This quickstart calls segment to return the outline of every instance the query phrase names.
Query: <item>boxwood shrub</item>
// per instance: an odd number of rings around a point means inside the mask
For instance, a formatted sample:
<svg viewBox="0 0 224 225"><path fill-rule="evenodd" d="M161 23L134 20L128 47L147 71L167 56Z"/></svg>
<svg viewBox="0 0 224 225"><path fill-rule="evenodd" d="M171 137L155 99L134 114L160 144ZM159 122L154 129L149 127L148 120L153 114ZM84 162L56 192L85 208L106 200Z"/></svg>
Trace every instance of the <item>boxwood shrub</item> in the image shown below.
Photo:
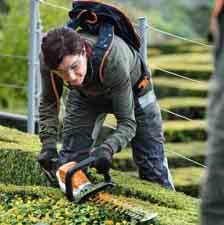
<svg viewBox="0 0 224 225"><path fill-rule="evenodd" d="M34 224L44 224L48 225L53 224L58 224L62 225L75 224L84 225L82 224L90 225L94 224L99 225L121 225L130 224L121 213L107 209L107 207L102 207L101 205L90 202L83 204L78 205L68 201L62 194L59 190L55 189L51 189L42 187L28 187L10 186L0 185L0 196L1 204L0 208L1 212L0 217L0 224L3 225L23 224L27 225Z"/></svg>
<svg viewBox="0 0 224 225"><path fill-rule="evenodd" d="M159 64L150 64L151 70L152 68L152 73L154 77L161 77L174 76L166 72L159 69L160 68L167 71L175 73L179 75L186 76L184 77L195 79L200 81L202 80L206 80L210 79L213 72L213 68L212 65L202 64L198 64L193 65L189 64L189 65L183 63L171 64L169 63L165 64L161 64L157 63Z"/></svg>
<svg viewBox="0 0 224 225"><path fill-rule="evenodd" d="M78 205L67 201L60 191L56 189L43 187L17 186L0 184L0 197L1 203L0 208L1 212L0 217L0 225L25 224L44 224L48 225L53 224L58 224L63 225L67 224L88 225L92 224L107 225L123 225L136 224L130 218L124 215L123 210L117 210L109 204L104 204L102 205L98 203L88 202L84 204ZM186 209L178 209L170 207L162 206L158 204L153 204L148 201L144 201L131 197L127 197L119 195L112 195L113 201L119 202L123 205L125 204L127 208L134 207L135 209L142 210L146 213L152 212L159 214L153 224L160 225L177 225L181 224L186 225L195 225L198 223L197 208L197 202L192 201L191 208Z"/></svg>
<svg viewBox="0 0 224 225"><path fill-rule="evenodd" d="M53 213L49 205L58 210L58 218L50 216L45 220L61 221L65 218L66 208L70 207L69 203L65 201L57 189L41 189L44 187L15 187L8 184L26 185L46 185L46 181L42 177L36 161L36 156L39 145L36 137L27 135L17 131L1 127L0 133L4 132L6 135L1 139L0 156L3 151L3 157L0 158L1 170L1 183L7 184L0 187L1 198L9 204L0 207L3 212L0 218L6 221L6 218L12 225L18 219L29 220L28 215L33 216L36 220L41 218L32 215L37 215L46 216L46 207L49 213ZM123 195L119 198L125 199L123 201L130 201L142 207L146 210L157 212L159 215L158 224L167 225L177 225L181 224L188 225L198 224L198 200L177 192L170 191L159 186L159 185L137 179L137 178L122 172L113 170L112 173L113 180L116 184L116 188L112 189L113 195ZM91 218L87 216L90 212L97 211L97 215L104 215L105 212L93 205L93 209L88 203L83 209L83 213L72 219L83 220L85 224L90 224ZM23 196L29 196L29 194L36 193L37 201L33 200L33 195L29 200L24 200L18 192L23 194ZM7 154L5 154L4 144L7 144ZM11 212L8 207L15 206ZM12 193L11 197L4 193ZM32 143L29 150L29 142ZM10 138L10 132L13 137L15 138ZM109 214L109 221L111 218L111 214ZM97 180L102 179L97 176ZM77 212L75 207L73 212ZM16 193L19 198L15 197ZM50 198L47 197L50 193ZM45 200L42 200L43 195ZM68 215L68 220L71 218ZM16 220L14 216L16 214ZM41 195L37 193L42 193Z"/></svg>
<svg viewBox="0 0 224 225"><path fill-rule="evenodd" d="M177 97L184 97L182 96L188 97L192 96L193 97L207 97L208 86L208 82L205 81L198 83L188 80L184 80L180 78L177 78L171 77L167 73L167 77L154 77L153 82L154 80L154 87L156 95L158 98Z"/></svg>
<svg viewBox="0 0 224 225"><path fill-rule="evenodd" d="M202 46L193 44L189 42L185 42L181 41L174 39L176 40L173 40L167 41L162 44L155 44L151 47L155 48L159 48L163 55L164 54L168 54L183 53L195 52L199 52L204 54L205 53L211 53L212 49L204 46Z"/></svg>
<svg viewBox="0 0 224 225"><path fill-rule="evenodd" d="M163 64L167 64L168 63L174 67L175 67L176 63L177 65L181 63L182 63L186 64L187 68L188 66L202 65L208 65L208 63L211 67L213 62L213 57L212 53L203 53L203 57L202 58L202 53L194 53L190 52L192 53L178 53L166 55L161 55L153 57L151 57L150 62L151 63L162 67Z"/></svg>
<svg viewBox="0 0 224 225"><path fill-rule="evenodd" d="M168 159L170 169L171 168L191 167L193 166L197 167L200 166L189 161L184 158L182 158L178 155L180 154L203 165L205 164L205 160L206 144L205 142L184 142L182 143L166 143L165 146L166 155ZM114 169L118 169L124 171L132 171L136 169L136 167L133 161L132 156L131 148L127 148L114 155L113 162L113 167Z"/></svg>
<svg viewBox="0 0 224 225"><path fill-rule="evenodd" d="M206 114L207 99L206 98L192 97L176 97L171 98L164 98L159 101L162 111L162 116L164 120L178 120L183 119L166 111L167 110L171 111L180 115L187 117L191 119L204 119Z"/></svg>
<svg viewBox="0 0 224 225"><path fill-rule="evenodd" d="M174 121L175 120L171 121L165 121L164 124L164 134L167 142L179 142L198 141L202 141L206 140L207 134L206 130L205 121L201 120L188 121L184 120L180 120ZM103 124L105 125L101 131L100 137L99 138L101 141L107 136L113 133L114 129L115 126L116 128L116 120L113 116L109 115L106 119L105 123Z"/></svg>

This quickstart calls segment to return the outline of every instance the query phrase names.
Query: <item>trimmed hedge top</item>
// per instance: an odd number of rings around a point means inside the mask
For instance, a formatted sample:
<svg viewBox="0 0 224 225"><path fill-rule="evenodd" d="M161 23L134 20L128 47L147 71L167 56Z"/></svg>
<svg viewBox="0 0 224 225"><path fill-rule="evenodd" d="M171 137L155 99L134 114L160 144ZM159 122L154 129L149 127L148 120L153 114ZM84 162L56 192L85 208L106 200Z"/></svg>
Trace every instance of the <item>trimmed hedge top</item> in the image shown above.
<svg viewBox="0 0 224 225"><path fill-rule="evenodd" d="M156 86L157 85L164 86L164 88L167 87L173 87L181 89L188 89L194 91L194 90L203 91L207 91L208 89L208 82L206 81L202 81L199 83L194 82L189 80L184 80L180 78L176 78L172 77L172 75L167 74L167 77L157 77L153 79Z"/></svg>
<svg viewBox="0 0 224 225"><path fill-rule="evenodd" d="M150 61L150 65L151 63L159 66L160 65L166 64L168 63L175 67L175 65L182 64L180 63L189 64L191 66L197 64L203 65L204 64L210 64L212 67L213 57L211 53L204 53L202 58L202 54L196 53L186 53L184 54L174 54L164 55L153 57L151 57ZM190 66L189 65L185 65L188 66Z"/></svg>
<svg viewBox="0 0 224 225"><path fill-rule="evenodd" d="M184 108L193 107L195 108L200 107L204 107L204 109L207 105L207 100L206 98L196 97L173 97L171 98L164 98L160 100L159 101L160 106L168 109L177 108Z"/></svg>
<svg viewBox="0 0 224 225"><path fill-rule="evenodd" d="M112 177L117 186L112 190L113 194L124 195L120 197L126 201L130 201L144 208L144 210L150 210L159 213L159 224L164 225L180 225L178 224L190 225L197 224L198 220L198 200L190 197L183 194L170 191L159 186L159 185L137 179L137 178L119 171L112 171ZM23 151L23 143L18 141L18 149L11 145L11 148L7 149L2 145L0 149L0 164L4 165L1 170L1 182L6 184L13 183L23 185L46 185L46 181L41 174L36 161L36 152L28 151L27 150ZM21 204L16 205L17 199L13 203L17 215L21 213L21 216L27 219L27 215L34 215L37 210L40 215L46 215L46 209L53 213L49 205L57 206L58 204L62 204L55 211L59 210L59 217L57 218L53 216L54 221L62 221L61 217L66 218L65 213L65 209L70 207L69 203L62 198L62 193L51 188L43 189L39 187L17 187L10 185L0 185L0 192L4 200L8 199L10 203L14 197L10 197L10 194L4 194L5 193L21 193L26 196L30 194L36 196L38 199L43 197L52 196L49 198L47 197L46 203L43 207L45 211L42 211L42 199L39 200L35 203L31 197L30 202L18 200ZM11 212L7 205L2 209L4 213L2 216L12 222L14 218ZM24 134L15 130L11 130L11 134L15 136L14 140L18 140L21 138L27 138L27 134ZM76 217L72 219L84 218L91 210L89 204L86 204L83 210L86 212L84 217L80 214ZM39 145L35 136L31 136L26 140L37 144L36 149ZM6 133L10 130L7 128L4 130L2 126L0 131ZM88 217L85 224L92 224L87 222L92 218ZM77 212L74 207L73 213ZM5 142L10 139L4 139Z"/></svg>

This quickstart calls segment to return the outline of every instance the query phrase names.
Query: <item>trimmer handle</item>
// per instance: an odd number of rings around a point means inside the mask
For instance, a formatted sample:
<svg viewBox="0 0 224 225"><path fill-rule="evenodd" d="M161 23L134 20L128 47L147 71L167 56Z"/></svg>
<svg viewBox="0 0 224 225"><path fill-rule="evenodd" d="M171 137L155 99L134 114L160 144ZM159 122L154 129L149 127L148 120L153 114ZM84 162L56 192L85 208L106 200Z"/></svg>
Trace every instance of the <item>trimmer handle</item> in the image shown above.
<svg viewBox="0 0 224 225"><path fill-rule="evenodd" d="M84 168L88 166L90 166L96 161L96 157L91 156L84 160L78 163L72 168L67 171L65 179L66 190L66 194L67 198L71 201L73 200L72 179L73 175L79 170ZM103 174L105 182L111 182L111 177L108 170L108 173L104 174Z"/></svg>
<svg viewBox="0 0 224 225"><path fill-rule="evenodd" d="M103 174L105 182L112 182L111 176L110 175L108 170L108 173L104 174Z"/></svg>

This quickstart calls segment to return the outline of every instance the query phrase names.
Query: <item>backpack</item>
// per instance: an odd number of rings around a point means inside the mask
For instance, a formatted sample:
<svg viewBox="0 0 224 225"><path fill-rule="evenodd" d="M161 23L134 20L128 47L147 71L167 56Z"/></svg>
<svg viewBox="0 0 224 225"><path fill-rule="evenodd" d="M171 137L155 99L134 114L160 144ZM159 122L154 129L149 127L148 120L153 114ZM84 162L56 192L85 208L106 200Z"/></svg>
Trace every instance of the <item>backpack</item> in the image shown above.
<svg viewBox="0 0 224 225"><path fill-rule="evenodd" d="M122 12L118 9L113 6L91 0L74 0L72 5L72 9L69 13L70 20L67 24L68 27L76 30L80 27L82 31L95 35L98 35L98 39L95 45L94 44L92 59L94 67L94 72L97 77L98 75L102 84L104 77L103 70L104 64L112 46L113 38L115 34L124 40L127 44L135 49L139 54L141 60L142 68L142 75L139 80L134 87L137 90L134 92L140 92L142 88L139 88L141 82L146 80L150 81L150 73L147 68L139 52L140 46L140 39L128 17Z"/></svg>
<svg viewBox="0 0 224 225"><path fill-rule="evenodd" d="M69 12L69 16L71 20L68 25L74 29L81 27L83 31L95 35L99 34L103 24L110 24L111 27L114 27L114 33L120 37L129 45L133 47L138 51L140 47L139 37L136 32L132 24L127 16L122 12L118 9L112 6L106 4L93 1L79 1L75 0L72 5L73 9Z"/></svg>

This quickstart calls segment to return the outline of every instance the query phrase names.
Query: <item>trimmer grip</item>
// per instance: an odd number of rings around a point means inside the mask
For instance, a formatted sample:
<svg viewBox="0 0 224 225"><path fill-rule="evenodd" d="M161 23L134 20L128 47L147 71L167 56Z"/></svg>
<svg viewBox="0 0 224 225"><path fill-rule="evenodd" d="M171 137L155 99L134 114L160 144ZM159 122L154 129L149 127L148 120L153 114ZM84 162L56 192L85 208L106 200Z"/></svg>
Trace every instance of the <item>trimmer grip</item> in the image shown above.
<svg viewBox="0 0 224 225"><path fill-rule="evenodd" d="M66 194L67 198L71 201L73 201L74 197L73 199L73 195L72 178L73 176L77 171L82 169L86 167L87 166L91 165L95 160L95 157L91 157L87 158L88 159L82 161L77 164L72 168L69 169L66 174L65 180L66 190Z"/></svg>
<svg viewBox="0 0 224 225"><path fill-rule="evenodd" d="M106 174L104 174L104 178L105 182L111 182L112 180L110 175L109 172Z"/></svg>

